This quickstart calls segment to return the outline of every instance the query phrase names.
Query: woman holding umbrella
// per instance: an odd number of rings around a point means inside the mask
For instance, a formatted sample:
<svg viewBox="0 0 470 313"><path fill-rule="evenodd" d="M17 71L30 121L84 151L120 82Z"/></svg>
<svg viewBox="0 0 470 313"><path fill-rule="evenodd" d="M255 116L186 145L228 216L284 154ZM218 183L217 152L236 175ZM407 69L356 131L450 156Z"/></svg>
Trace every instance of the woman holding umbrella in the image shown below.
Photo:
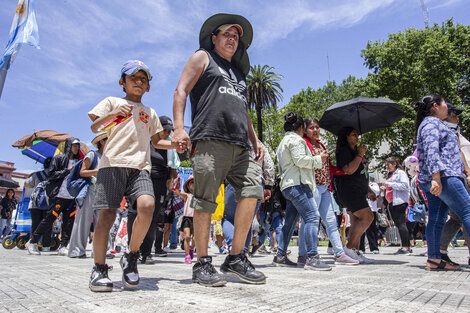
<svg viewBox="0 0 470 313"><path fill-rule="evenodd" d="M447 105L443 97L437 94L430 94L414 105L417 112L416 124L417 130L417 148L419 164L418 182L425 193L428 201L429 216L426 231L428 243L428 258L425 270L438 271L452 271L461 270L460 266L452 264L442 260L440 252L440 241L443 227L447 219L449 208L462 220L465 230L470 234L470 197L464 186L464 167L460 152L458 138L455 133L442 122L448 115Z"/></svg>
<svg viewBox="0 0 470 313"><path fill-rule="evenodd" d="M346 175L336 176L339 202L340 206L347 208L350 218L351 224L348 237L348 242L344 249L345 253L350 257L362 263L373 263L373 260L365 257L359 249L360 241L361 236L368 228L374 219L373 215L366 199L368 191L368 174L366 161L364 157L366 150L366 146L362 143L358 145L358 131L351 127L345 127L339 130L336 149L336 156L337 166L343 170Z"/></svg>

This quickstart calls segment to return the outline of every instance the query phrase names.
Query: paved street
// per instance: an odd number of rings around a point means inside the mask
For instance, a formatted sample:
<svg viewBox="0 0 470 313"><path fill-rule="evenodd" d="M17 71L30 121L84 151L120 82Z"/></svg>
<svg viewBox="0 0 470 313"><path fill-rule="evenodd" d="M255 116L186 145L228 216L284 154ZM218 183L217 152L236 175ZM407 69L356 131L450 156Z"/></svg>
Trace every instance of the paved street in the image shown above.
<svg viewBox="0 0 470 313"><path fill-rule="evenodd" d="M114 267L109 276L115 283L115 291L111 293L91 293L88 288L88 281L92 264L92 259L72 259L59 256L53 252L31 257L25 250L6 250L0 247L0 312L203 312L399 312L470 312L470 269L465 267L463 272L428 272L424 270L425 257L418 255L425 250L417 247L412 256L394 256L395 248L381 248L381 255L374 255L376 261L375 265L346 266L335 266L331 272L321 272L271 267L272 256L254 256L252 262L269 277L266 285L248 285L231 278L226 287L210 288L191 283L191 266L184 263L183 251L179 250L165 258L160 258L156 265L139 265L141 281L138 291L122 290L121 271L117 257L110 262ZM457 262L467 265L467 248L450 248L450 255ZM213 249L215 265L220 265L224 258ZM329 263L333 263L332 258L326 255L326 248L321 246L320 251ZM293 247L291 259L296 260L297 247Z"/></svg>

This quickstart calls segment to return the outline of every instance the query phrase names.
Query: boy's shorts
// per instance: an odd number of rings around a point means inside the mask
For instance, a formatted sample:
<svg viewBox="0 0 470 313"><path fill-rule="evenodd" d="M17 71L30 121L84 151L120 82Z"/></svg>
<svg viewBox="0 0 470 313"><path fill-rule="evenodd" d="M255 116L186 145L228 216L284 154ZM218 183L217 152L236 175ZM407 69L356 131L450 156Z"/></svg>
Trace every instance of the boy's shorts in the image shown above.
<svg viewBox="0 0 470 313"><path fill-rule="evenodd" d="M98 170L96 185L96 189L93 208L98 209L119 208L121 202L124 196L136 209L135 202L140 195L149 195L154 197L153 186L149 174L146 170L140 170L131 168L111 167L104 168Z"/></svg>
<svg viewBox="0 0 470 313"><path fill-rule="evenodd" d="M220 141L208 140L196 142L191 161L193 166L194 186L194 190L191 205L194 209L213 214L217 207L216 200L220 186L226 179L235 190L235 198L237 202L249 198L263 200L263 190L261 182L261 169L259 165L255 163L248 150L244 147Z"/></svg>

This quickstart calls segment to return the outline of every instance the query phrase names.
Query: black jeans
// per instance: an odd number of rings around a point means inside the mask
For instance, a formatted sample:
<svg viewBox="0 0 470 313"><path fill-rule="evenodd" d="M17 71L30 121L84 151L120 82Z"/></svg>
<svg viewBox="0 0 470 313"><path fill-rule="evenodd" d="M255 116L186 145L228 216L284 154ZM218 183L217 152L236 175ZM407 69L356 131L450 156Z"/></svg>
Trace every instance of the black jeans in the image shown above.
<svg viewBox="0 0 470 313"><path fill-rule="evenodd" d="M42 235L44 235L48 230L51 231L54 221L56 220L60 213L62 213L62 218L61 237L60 246L66 246L69 242L73 226L75 215L75 203L74 199L53 198L55 199L50 199L50 203L49 210L45 218L43 218L31 237L31 243L37 243Z"/></svg>
<svg viewBox="0 0 470 313"><path fill-rule="evenodd" d="M392 219L396 227L398 228L401 240L402 247L410 247L410 239L408 229L406 225L406 209L408 206L407 202L396 206L393 206L389 204L389 210L391 214Z"/></svg>
<svg viewBox="0 0 470 313"><path fill-rule="evenodd" d="M361 251L365 251L365 237L367 236L368 241L369 245L369 248L371 252L377 250L378 252L378 237L377 218L377 214L376 212L372 212L374 216L374 220L366 231L361 237L360 244L360 249Z"/></svg>
<svg viewBox="0 0 470 313"><path fill-rule="evenodd" d="M41 222L47 215L48 211L46 210L41 210L36 208L36 209L33 208L29 210L30 212L32 224L31 227L31 234L33 234ZM45 247L50 247L51 242L52 226L44 232L42 242L42 246Z"/></svg>

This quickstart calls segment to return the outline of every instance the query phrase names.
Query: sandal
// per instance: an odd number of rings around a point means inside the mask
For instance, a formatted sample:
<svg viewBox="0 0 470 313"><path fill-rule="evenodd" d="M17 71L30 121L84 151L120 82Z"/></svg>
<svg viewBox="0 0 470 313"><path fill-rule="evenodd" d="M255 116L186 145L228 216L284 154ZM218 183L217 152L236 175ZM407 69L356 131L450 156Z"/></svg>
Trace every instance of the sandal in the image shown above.
<svg viewBox="0 0 470 313"><path fill-rule="evenodd" d="M427 265L426 264L425 270L432 271L461 271L461 269L460 267L454 268L448 268L447 265L451 265L442 259L440 263L438 263L436 262L429 259L428 258L427 263L437 266L438 267L430 267Z"/></svg>

